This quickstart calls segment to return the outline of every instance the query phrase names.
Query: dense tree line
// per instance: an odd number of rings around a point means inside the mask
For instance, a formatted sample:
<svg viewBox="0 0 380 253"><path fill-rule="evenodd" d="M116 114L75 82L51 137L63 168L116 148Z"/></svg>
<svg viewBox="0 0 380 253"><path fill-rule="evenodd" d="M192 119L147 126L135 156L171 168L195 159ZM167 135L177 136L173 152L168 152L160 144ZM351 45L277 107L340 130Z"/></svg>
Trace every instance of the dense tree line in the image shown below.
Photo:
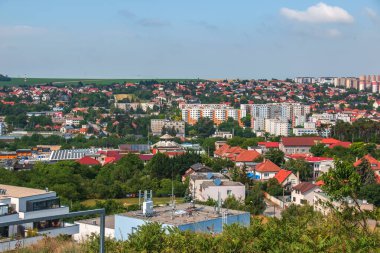
<svg viewBox="0 0 380 253"><path fill-rule="evenodd" d="M352 123L345 122L341 121L337 121L335 126L332 126L331 131L332 137L338 139L342 141L359 142L365 142L369 143L370 142L380 144L380 123L369 119L360 119Z"/></svg>
<svg viewBox="0 0 380 253"><path fill-rule="evenodd" d="M181 182L181 175L193 164L201 161L201 157L193 153L189 153L171 158L163 154L159 153L145 166L138 156L133 154L129 154L116 163L109 164L101 168L98 166L84 166L72 161L64 161L51 164L43 163L39 163L34 166L33 170L27 171L9 171L5 169L0 169L0 183L43 189L48 188L57 192L62 199L66 201L80 201L93 198L97 199L124 198L130 193L136 193L140 190L150 189L154 191L155 196L168 196L172 191L172 181L174 188L174 192L177 197L184 197L187 186Z"/></svg>

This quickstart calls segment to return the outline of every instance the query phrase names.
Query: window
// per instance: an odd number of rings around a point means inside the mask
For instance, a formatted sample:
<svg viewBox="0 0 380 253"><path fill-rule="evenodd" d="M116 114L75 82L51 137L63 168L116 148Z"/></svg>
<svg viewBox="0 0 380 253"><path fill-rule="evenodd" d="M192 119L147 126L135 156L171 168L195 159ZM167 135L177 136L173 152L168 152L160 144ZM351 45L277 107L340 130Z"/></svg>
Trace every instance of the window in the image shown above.
<svg viewBox="0 0 380 253"><path fill-rule="evenodd" d="M293 198L293 202L296 202L296 198L294 196Z"/></svg>
<svg viewBox="0 0 380 253"><path fill-rule="evenodd" d="M264 173L264 177L269 177L269 173Z"/></svg>
<svg viewBox="0 0 380 253"><path fill-rule="evenodd" d="M131 233L134 234L137 230L137 228L136 227L132 227L131 229Z"/></svg>
<svg viewBox="0 0 380 253"><path fill-rule="evenodd" d="M230 196L232 195L232 190L227 190L227 195Z"/></svg>
<svg viewBox="0 0 380 253"><path fill-rule="evenodd" d="M299 202L302 204L307 204L307 200L303 199Z"/></svg>

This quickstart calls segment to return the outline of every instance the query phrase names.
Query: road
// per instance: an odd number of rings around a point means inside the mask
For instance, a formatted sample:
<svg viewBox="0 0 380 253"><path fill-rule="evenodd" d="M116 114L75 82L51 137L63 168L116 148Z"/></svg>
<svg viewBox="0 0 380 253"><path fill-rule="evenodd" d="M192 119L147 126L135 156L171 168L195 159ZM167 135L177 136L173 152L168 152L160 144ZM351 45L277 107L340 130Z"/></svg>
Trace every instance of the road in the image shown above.
<svg viewBox="0 0 380 253"><path fill-rule="evenodd" d="M282 207L281 209L279 206L275 205L271 202L267 200L265 200L266 204L266 209L265 209L263 214L266 216L270 217L274 217L281 218Z"/></svg>

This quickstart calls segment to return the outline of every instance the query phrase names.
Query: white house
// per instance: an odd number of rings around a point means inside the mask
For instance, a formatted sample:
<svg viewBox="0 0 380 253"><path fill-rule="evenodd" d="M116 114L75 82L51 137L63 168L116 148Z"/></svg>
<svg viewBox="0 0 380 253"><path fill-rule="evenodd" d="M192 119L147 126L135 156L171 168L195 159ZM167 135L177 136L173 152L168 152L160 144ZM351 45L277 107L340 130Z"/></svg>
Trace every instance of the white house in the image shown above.
<svg viewBox="0 0 380 253"><path fill-rule="evenodd" d="M298 184L299 184L299 177L292 173L292 171L282 169L274 176L281 185L282 186L289 185L289 183L291 187L293 187Z"/></svg>
<svg viewBox="0 0 380 253"><path fill-rule="evenodd" d="M344 202L332 201L326 193L322 191L318 191L320 192L315 192L314 195L313 207L315 211L318 211L325 215L329 214L331 210L326 204L327 203L331 203L335 209L340 209L345 201L347 205L351 207L355 207L355 205L352 199L348 198L345 199ZM357 200L360 207L360 209L364 210L373 211L374 207L373 204L368 203L366 200Z"/></svg>
<svg viewBox="0 0 380 253"><path fill-rule="evenodd" d="M60 204L60 199L54 191L36 189L14 186L0 184L0 222L14 221L32 218L38 218L65 214L69 213L69 208ZM46 236L54 237L61 234L68 235L72 235L79 232L79 225L67 223L59 219L54 219L37 222L27 223L20 225L13 225L4 227L0 227L0 237L8 238L5 240L0 240L0 252L14 249L19 244L26 246L34 243Z"/></svg>
<svg viewBox="0 0 380 253"><path fill-rule="evenodd" d="M229 196L235 196L236 200L237 199L245 200L245 185L238 182L231 181L222 174L220 173L215 173L210 172L206 173L194 173L190 175L189 185L189 189L194 199L202 201L207 201L208 197L214 200L218 200L218 192L222 200L224 200Z"/></svg>
<svg viewBox="0 0 380 253"><path fill-rule="evenodd" d="M250 174L254 173L253 174L254 179L263 180L268 180L273 177L282 169L269 160L264 160L263 162L256 165L251 168L250 169Z"/></svg>
<svg viewBox="0 0 380 253"><path fill-rule="evenodd" d="M321 191L319 187L316 185L309 182L302 182L292 188L291 197L291 202L298 205L304 204L308 204L312 206L313 206L315 192Z"/></svg>

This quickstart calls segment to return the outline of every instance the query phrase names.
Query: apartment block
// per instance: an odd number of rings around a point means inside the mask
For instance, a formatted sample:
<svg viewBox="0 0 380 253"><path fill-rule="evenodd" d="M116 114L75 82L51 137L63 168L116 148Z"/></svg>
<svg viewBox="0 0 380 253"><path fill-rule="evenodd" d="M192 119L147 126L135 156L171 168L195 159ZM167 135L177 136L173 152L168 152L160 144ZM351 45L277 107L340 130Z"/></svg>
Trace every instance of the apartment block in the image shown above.
<svg viewBox="0 0 380 253"><path fill-rule="evenodd" d="M272 135L279 136L288 136L289 134L290 124L286 118L281 118L283 119L265 119L265 132L266 132Z"/></svg>
<svg viewBox="0 0 380 253"><path fill-rule="evenodd" d="M173 129L176 131L176 135L181 137L185 137L185 121L173 121L165 119L152 119L151 122L151 130L153 135L162 135L162 133L164 129L169 130Z"/></svg>
<svg viewBox="0 0 380 253"><path fill-rule="evenodd" d="M233 118L234 120L238 121L241 126L243 126L243 123L241 121L242 118L246 117L246 109L236 109L230 106L221 104L185 104L180 106L180 108L182 111L182 120L190 125L194 125L199 119L204 118L208 118L212 120L217 125L218 125L225 121L229 118Z"/></svg>

